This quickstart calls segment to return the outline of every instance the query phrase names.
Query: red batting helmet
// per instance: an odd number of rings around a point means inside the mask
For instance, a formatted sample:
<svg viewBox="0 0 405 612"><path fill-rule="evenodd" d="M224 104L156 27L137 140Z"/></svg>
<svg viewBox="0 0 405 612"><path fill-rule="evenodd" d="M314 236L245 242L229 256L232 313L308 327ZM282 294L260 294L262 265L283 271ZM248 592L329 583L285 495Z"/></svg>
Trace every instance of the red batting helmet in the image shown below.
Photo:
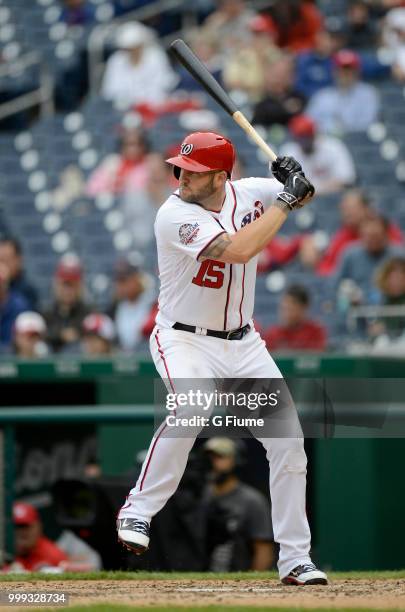
<svg viewBox="0 0 405 612"><path fill-rule="evenodd" d="M187 136L182 143L179 155L167 159L166 162L173 165L176 178L179 178L181 168L194 172L206 172L212 170L223 170L227 172L229 178L230 178L235 159L235 151L231 142L221 135L213 132L195 132Z"/></svg>

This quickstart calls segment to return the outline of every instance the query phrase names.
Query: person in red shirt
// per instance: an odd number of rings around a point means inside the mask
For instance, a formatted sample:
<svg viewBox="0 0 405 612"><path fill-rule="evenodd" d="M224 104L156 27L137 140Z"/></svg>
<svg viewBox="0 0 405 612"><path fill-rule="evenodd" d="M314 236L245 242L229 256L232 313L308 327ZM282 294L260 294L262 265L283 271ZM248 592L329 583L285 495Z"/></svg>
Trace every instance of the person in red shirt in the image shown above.
<svg viewBox="0 0 405 612"><path fill-rule="evenodd" d="M41 567L48 566L58 567L63 562L69 559L62 550L42 533L42 525L37 511L32 505L20 502L16 502L13 507L13 519L15 530L15 559L13 565L18 564L28 571L38 571Z"/></svg>
<svg viewBox="0 0 405 612"><path fill-rule="evenodd" d="M304 264L314 268L317 274L325 276L330 275L334 273L344 251L356 241L360 240L360 229L365 220L375 213L370 206L370 202L366 194L361 189L355 188L346 191L340 203L340 210L342 225L331 238L329 242L329 246L323 254L318 250L312 236L308 236L302 241L300 255ZM400 228L393 223L390 222L388 232L389 239L390 243L403 244L403 237Z"/></svg>
<svg viewBox="0 0 405 612"><path fill-rule="evenodd" d="M322 29L323 23L322 15L314 3L308 0L277 0L270 10L270 14L275 24L276 34L276 42L281 48L285 48L293 52L299 52L309 50L315 47L315 43L318 32Z"/></svg>
<svg viewBox="0 0 405 612"><path fill-rule="evenodd" d="M323 325L308 318L309 298L307 290L303 287L298 285L294 285L287 289L281 300L280 307L280 314L281 324L272 326L265 331L263 335L266 345L270 351L308 350L319 351L324 351L327 343L327 332Z"/></svg>

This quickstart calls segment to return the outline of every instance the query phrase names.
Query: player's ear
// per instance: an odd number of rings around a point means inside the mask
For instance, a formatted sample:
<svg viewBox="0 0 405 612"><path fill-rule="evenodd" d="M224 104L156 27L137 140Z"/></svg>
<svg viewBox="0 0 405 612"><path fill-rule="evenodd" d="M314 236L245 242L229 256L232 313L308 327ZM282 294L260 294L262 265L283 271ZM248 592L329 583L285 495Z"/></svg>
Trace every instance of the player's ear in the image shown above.
<svg viewBox="0 0 405 612"><path fill-rule="evenodd" d="M226 171L221 171L216 173L216 178L215 176L217 188L223 186L228 178Z"/></svg>

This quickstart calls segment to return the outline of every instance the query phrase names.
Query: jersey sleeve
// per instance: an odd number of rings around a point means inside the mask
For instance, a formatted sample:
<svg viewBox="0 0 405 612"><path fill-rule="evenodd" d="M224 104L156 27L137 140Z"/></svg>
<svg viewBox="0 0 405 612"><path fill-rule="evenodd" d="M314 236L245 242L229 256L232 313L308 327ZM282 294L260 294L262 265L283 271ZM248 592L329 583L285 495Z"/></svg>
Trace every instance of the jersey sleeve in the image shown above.
<svg viewBox="0 0 405 612"><path fill-rule="evenodd" d="M206 247L214 241L216 237L226 232L217 221L202 209L200 210L197 205L190 205L184 204L184 210L177 206L160 209L156 218L155 227L155 232L157 240L164 244L170 249L175 249L180 251L196 260Z"/></svg>

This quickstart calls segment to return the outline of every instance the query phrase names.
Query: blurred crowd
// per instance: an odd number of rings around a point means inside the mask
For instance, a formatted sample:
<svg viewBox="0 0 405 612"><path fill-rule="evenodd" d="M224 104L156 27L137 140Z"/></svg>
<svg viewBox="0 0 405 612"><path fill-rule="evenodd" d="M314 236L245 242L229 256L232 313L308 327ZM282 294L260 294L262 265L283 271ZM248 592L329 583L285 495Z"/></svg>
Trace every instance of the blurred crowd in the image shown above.
<svg viewBox="0 0 405 612"><path fill-rule="evenodd" d="M325 350L337 348L332 337L374 346L376 350L394 346L405 352L405 254L403 233L395 218L391 218L388 202L374 202L366 189L359 189L355 161L343 138L347 134L364 132L380 117L379 81L405 82L405 0L357 0L339 3L342 9L329 16L324 11L326 2L306 0L276 0L258 12L248 0L198 0L195 6L196 24L185 33L185 38L215 76L239 102L255 124L267 129L279 126L285 136L279 154L296 156L316 187L318 196L334 194L339 198L340 225L326 241L318 232L303 231L287 236L280 232L259 258L260 275L283 269L288 280L289 265L323 281L330 297L322 320L313 315L310 289L303 284L288 285L280 298L277 324L262 330L270 351ZM57 352L82 352L87 355L109 355L116 351L135 352L152 331L157 307L158 280L143 269L144 250L153 243L153 222L158 207L177 186L166 160L181 144L175 141L166 150L151 147L147 129L166 114L175 113L184 118L184 128L221 130L218 119L201 109L193 94L199 87L183 68L173 65L160 38L160 25L130 21L118 27L106 64L99 94L121 112L122 122L117 128L117 145L87 177L78 168L64 172L52 197L64 207L81 194L95 199L107 194L116 198L135 249L116 261L110 305L106 308L93 303L86 291L86 264L73 253L62 256L54 272L52 295L45 303L39 302L34 279L27 279L24 272L23 247L15 236L3 236L0 241L0 346L2 351L29 358ZM71 27L94 20L94 5L86 0L64 0L61 18ZM116 2L116 15L144 3ZM240 157L233 178L245 176L244 160Z"/></svg>

